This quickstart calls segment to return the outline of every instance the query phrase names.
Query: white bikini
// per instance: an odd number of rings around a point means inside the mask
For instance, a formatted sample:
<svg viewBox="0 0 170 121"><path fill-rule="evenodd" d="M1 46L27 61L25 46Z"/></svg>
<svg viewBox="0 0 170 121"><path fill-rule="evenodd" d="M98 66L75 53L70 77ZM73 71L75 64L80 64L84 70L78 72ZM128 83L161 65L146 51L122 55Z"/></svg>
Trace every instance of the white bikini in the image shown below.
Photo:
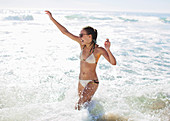
<svg viewBox="0 0 170 121"><path fill-rule="evenodd" d="M83 48L80 54L80 60L83 61L84 61L90 64L97 64L95 57L93 53L88 57L85 59L84 60L82 56L83 50ZM79 80L79 81L84 88L88 83L92 81L93 82L97 84L99 83L98 79L96 80Z"/></svg>
<svg viewBox="0 0 170 121"><path fill-rule="evenodd" d="M79 80L80 84L84 87L86 87L86 86L89 82L93 82L94 83L99 84L98 78L97 80Z"/></svg>
<svg viewBox="0 0 170 121"><path fill-rule="evenodd" d="M82 58L82 56L83 48L80 54L80 60L83 61L84 61L91 64L95 64L96 63L97 64L95 57L93 53L88 57L85 59Z"/></svg>

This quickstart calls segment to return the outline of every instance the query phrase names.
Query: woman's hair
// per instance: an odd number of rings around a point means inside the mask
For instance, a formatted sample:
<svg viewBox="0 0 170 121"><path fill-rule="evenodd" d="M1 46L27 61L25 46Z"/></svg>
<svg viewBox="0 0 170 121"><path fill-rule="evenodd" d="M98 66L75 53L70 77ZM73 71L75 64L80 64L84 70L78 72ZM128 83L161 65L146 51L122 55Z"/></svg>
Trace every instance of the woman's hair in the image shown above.
<svg viewBox="0 0 170 121"><path fill-rule="evenodd" d="M83 30L84 30L88 33L87 34L91 35L90 34L92 35L92 40L91 44L93 44L93 46L90 51L91 53L92 48L94 53L95 45L97 42L97 30L89 26L86 27L84 27Z"/></svg>
<svg viewBox="0 0 170 121"><path fill-rule="evenodd" d="M89 26L85 27L82 29L84 30L88 33L87 34L91 35L90 34L92 35L92 40L93 38L96 42L97 36L97 30Z"/></svg>

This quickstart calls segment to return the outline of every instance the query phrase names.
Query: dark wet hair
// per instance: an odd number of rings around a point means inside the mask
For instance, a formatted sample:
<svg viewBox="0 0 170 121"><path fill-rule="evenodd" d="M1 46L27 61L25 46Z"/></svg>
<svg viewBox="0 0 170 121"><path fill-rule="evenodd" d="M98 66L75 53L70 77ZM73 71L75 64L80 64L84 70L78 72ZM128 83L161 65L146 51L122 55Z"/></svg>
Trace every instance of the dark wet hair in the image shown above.
<svg viewBox="0 0 170 121"><path fill-rule="evenodd" d="M91 33L92 37L92 42L90 43L94 45L93 46L90 51L91 53L92 48L94 53L95 45L97 42L97 30L89 26L86 27L85 28L84 26L83 31L84 29L89 36Z"/></svg>

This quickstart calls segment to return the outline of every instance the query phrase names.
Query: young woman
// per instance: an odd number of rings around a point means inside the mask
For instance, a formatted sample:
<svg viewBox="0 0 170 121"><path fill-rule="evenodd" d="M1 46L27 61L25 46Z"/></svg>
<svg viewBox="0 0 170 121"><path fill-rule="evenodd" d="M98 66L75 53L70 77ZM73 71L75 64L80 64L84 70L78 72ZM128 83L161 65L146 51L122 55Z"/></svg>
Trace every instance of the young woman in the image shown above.
<svg viewBox="0 0 170 121"><path fill-rule="evenodd" d="M107 41L103 44L105 45L105 49L101 47L98 47L97 43L96 45L97 34L97 30L89 26L82 29L79 35L80 36L76 36L71 33L63 26L54 19L49 11L45 11L48 15L52 21L58 28L61 32L70 38L78 43L79 43L81 49L80 58L80 70L78 88L78 92L79 98L78 102L74 108L79 110L83 107L84 103L88 103L90 101L97 89L99 84L98 78L96 73L96 69L97 63L101 55L103 55L105 59L113 65L116 65L116 60L114 56L112 54L110 50L110 43L108 38Z"/></svg>

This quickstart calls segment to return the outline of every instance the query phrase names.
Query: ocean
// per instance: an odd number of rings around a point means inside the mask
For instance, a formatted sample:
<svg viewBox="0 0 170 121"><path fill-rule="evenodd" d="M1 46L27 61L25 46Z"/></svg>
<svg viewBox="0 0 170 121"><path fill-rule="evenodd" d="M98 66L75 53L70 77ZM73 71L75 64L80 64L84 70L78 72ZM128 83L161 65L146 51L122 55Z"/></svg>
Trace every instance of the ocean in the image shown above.
<svg viewBox="0 0 170 121"><path fill-rule="evenodd" d="M102 56L99 60L96 70L100 83L89 107L77 112L74 108L78 98L77 90L80 68L80 64L79 55L81 50L78 44L61 33L45 13L43 9L0 9L0 121L85 121L116 120L141 121L170 121L170 14L156 13L144 13L109 11L111 12L101 11L63 10L50 9L54 18L69 30L73 34L78 35L83 27L88 26L94 27L98 32L97 44L104 48L104 42L108 37L112 45L110 49L117 61L117 66L110 65Z"/></svg>

